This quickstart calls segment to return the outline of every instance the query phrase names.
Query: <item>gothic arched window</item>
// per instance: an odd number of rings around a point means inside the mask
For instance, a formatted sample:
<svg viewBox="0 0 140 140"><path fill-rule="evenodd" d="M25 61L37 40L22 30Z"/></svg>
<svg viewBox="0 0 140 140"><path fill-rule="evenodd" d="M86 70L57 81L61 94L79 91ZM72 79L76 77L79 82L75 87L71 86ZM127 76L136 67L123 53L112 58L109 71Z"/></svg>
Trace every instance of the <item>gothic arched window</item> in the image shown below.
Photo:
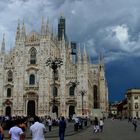
<svg viewBox="0 0 140 140"><path fill-rule="evenodd" d="M30 53L30 64L36 64L36 49L35 48L31 48Z"/></svg>
<svg viewBox="0 0 140 140"><path fill-rule="evenodd" d="M7 91L7 97L11 97L11 88L8 88Z"/></svg>
<svg viewBox="0 0 140 140"><path fill-rule="evenodd" d="M35 75L33 74L31 74L29 78L29 83L30 85L34 85L35 83Z"/></svg>
<svg viewBox="0 0 140 140"><path fill-rule="evenodd" d="M13 80L13 74L11 70L9 72L8 70L7 76L7 80L8 82L12 82Z"/></svg>
<svg viewBox="0 0 140 140"><path fill-rule="evenodd" d="M52 92L53 96L57 97L58 92L57 87L53 87L52 90Z"/></svg>
<svg viewBox="0 0 140 140"><path fill-rule="evenodd" d="M93 90L94 94L93 92L94 104L94 108L98 108L99 107L98 102L98 92L97 85L95 85L93 86Z"/></svg>
<svg viewBox="0 0 140 140"><path fill-rule="evenodd" d="M69 89L69 96L74 96L75 87L73 86L72 85Z"/></svg>

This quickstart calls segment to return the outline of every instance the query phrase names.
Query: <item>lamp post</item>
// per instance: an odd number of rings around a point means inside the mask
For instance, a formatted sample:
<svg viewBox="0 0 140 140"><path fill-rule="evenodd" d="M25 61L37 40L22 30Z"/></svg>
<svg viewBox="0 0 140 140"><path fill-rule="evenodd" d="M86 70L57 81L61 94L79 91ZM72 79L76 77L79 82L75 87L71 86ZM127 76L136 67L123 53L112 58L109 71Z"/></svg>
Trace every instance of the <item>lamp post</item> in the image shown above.
<svg viewBox="0 0 140 140"><path fill-rule="evenodd" d="M53 71L53 101L52 112L55 113L56 113L55 99L55 75L57 71L57 68L62 67L60 66L64 63L63 62L61 58L57 58L51 59L53 58L48 58L46 62L46 66L49 66Z"/></svg>
<svg viewBox="0 0 140 140"><path fill-rule="evenodd" d="M82 101L82 115L84 115L84 111L83 102L83 96L85 95L86 91L85 90L81 90L80 93L81 93Z"/></svg>

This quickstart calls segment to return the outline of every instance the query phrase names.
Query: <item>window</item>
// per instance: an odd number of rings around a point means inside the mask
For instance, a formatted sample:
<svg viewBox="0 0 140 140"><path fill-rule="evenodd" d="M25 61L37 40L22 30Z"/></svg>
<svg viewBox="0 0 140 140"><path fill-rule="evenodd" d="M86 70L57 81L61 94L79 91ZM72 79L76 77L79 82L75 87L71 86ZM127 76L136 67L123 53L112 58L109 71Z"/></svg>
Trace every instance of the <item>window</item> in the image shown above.
<svg viewBox="0 0 140 140"><path fill-rule="evenodd" d="M74 96L75 87L73 86L72 85L69 89L69 96Z"/></svg>
<svg viewBox="0 0 140 140"><path fill-rule="evenodd" d="M13 80L13 75L12 71L8 71L7 76L8 77L7 80L8 82L12 82Z"/></svg>
<svg viewBox="0 0 140 140"><path fill-rule="evenodd" d="M98 89L97 85L95 85L93 86L93 90L94 94L93 92L94 104L94 108L96 108L94 109L99 108L98 99Z"/></svg>
<svg viewBox="0 0 140 140"><path fill-rule="evenodd" d="M7 97L11 97L11 88L8 88L7 91Z"/></svg>
<svg viewBox="0 0 140 140"><path fill-rule="evenodd" d="M55 73L54 78L55 76L55 80L58 80L58 70L56 70Z"/></svg>
<svg viewBox="0 0 140 140"><path fill-rule="evenodd" d="M52 94L53 92L53 96L57 97L58 92L57 87L55 87L51 88L53 89Z"/></svg>
<svg viewBox="0 0 140 140"><path fill-rule="evenodd" d="M134 99L138 99L138 96L134 96Z"/></svg>
<svg viewBox="0 0 140 140"><path fill-rule="evenodd" d="M136 117L139 118L139 114L140 113L136 112Z"/></svg>
<svg viewBox="0 0 140 140"><path fill-rule="evenodd" d="M136 109L140 108L138 107L138 103L135 103L135 109Z"/></svg>
<svg viewBox="0 0 140 140"><path fill-rule="evenodd" d="M131 103L129 103L129 109L131 109Z"/></svg>
<svg viewBox="0 0 140 140"><path fill-rule="evenodd" d="M31 74L29 79L29 83L30 85L34 85L35 83L35 78L34 74Z"/></svg>
<svg viewBox="0 0 140 140"><path fill-rule="evenodd" d="M36 64L36 49L35 48L31 48L30 53L30 64Z"/></svg>

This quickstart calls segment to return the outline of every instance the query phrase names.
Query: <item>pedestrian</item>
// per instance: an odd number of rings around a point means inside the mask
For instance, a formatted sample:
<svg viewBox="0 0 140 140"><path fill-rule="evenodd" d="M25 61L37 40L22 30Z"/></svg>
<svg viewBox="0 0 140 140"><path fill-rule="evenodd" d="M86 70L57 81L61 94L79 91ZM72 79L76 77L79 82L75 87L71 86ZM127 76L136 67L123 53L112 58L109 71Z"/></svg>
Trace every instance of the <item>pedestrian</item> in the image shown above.
<svg viewBox="0 0 140 140"><path fill-rule="evenodd" d="M66 126L66 122L64 117L62 116L60 121L59 124L59 136L60 140L64 140L65 132Z"/></svg>
<svg viewBox="0 0 140 140"><path fill-rule="evenodd" d="M137 121L135 116L134 119L133 118L132 123L134 127L134 131L136 132L137 126Z"/></svg>
<svg viewBox="0 0 140 140"><path fill-rule="evenodd" d="M51 117L49 117L48 122L49 131L51 131L52 125L52 121Z"/></svg>
<svg viewBox="0 0 140 140"><path fill-rule="evenodd" d="M103 128L104 124L103 119L100 119L99 123L100 131L101 132L103 132Z"/></svg>
<svg viewBox="0 0 140 140"><path fill-rule="evenodd" d="M32 136L32 140L45 140L45 138L44 134L46 133L46 129L44 124L40 123L40 121L39 117L35 116L34 119L34 124L30 126L30 131Z"/></svg>
<svg viewBox="0 0 140 140"><path fill-rule="evenodd" d="M75 117L74 120L75 121L74 126L74 131L78 131L79 123L79 118L77 117Z"/></svg>
<svg viewBox="0 0 140 140"><path fill-rule="evenodd" d="M99 132L99 122L97 117L95 117L93 124L93 132L95 132L95 133Z"/></svg>
<svg viewBox="0 0 140 140"><path fill-rule="evenodd" d="M9 133L9 138L11 138L11 140L24 140L24 133L20 127L19 128L20 120L16 119L18 120L14 120L14 122L13 120L14 126L10 128Z"/></svg>
<svg viewBox="0 0 140 140"><path fill-rule="evenodd" d="M0 140L3 140L4 136L4 132L2 126L0 124Z"/></svg>

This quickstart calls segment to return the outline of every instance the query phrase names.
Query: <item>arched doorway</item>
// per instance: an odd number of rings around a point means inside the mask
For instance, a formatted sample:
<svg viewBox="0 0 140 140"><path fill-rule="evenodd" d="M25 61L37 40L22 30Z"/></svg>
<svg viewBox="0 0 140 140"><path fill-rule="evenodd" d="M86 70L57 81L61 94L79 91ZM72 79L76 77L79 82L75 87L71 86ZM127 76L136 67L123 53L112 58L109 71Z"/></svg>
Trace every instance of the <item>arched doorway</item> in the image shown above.
<svg viewBox="0 0 140 140"><path fill-rule="evenodd" d="M69 118L72 119L73 115L74 113L75 115L75 106L69 106Z"/></svg>
<svg viewBox="0 0 140 140"><path fill-rule="evenodd" d="M34 116L35 114L35 101L34 100L30 100L29 102L28 100L27 111L27 115L30 116Z"/></svg>
<svg viewBox="0 0 140 140"><path fill-rule="evenodd" d="M7 116L11 116L11 107L9 106L7 106L5 112L6 117Z"/></svg>

